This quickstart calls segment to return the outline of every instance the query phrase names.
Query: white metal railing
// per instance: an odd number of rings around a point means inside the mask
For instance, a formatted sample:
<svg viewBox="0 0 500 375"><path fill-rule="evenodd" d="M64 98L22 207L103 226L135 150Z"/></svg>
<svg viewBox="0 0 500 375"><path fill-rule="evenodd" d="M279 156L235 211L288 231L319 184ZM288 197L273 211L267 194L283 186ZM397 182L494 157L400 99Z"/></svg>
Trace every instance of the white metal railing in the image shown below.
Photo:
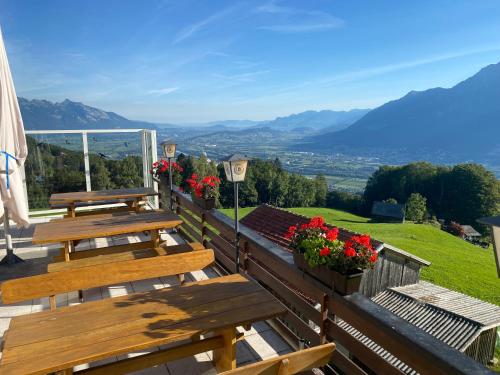
<svg viewBox="0 0 500 375"><path fill-rule="evenodd" d="M151 187L158 191L157 182L153 179L149 172L153 163L157 161L157 145L156 130L144 129L92 129L90 130L25 130L26 135L59 135L70 134L81 135L83 157L85 172L85 185L87 191L92 191L92 184L90 170L90 166L88 134L112 134L121 133L138 134L140 142L140 148L142 156L143 178L143 183L144 187ZM159 207L158 197L152 197L148 203L155 208ZM28 196L27 185L25 176L23 176L25 194L28 201ZM57 142L55 145L60 146Z"/></svg>

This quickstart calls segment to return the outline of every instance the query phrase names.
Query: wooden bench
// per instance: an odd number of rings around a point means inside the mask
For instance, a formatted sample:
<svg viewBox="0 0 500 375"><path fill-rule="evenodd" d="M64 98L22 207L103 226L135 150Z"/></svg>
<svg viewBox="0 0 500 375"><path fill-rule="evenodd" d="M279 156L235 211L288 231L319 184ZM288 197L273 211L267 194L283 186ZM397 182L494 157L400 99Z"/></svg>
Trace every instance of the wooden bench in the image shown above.
<svg viewBox="0 0 500 375"><path fill-rule="evenodd" d="M51 206L52 209L65 209L68 211L64 216L64 218L85 216L106 213L110 213L134 211L142 211L147 202L141 201L138 202L134 199L118 199L116 200L86 202L77 202L73 204L65 202L54 202ZM98 206L108 206L110 205L114 205L109 207L95 207ZM81 210L76 210L79 208L86 208Z"/></svg>
<svg viewBox="0 0 500 375"><path fill-rule="evenodd" d="M52 272L64 269L71 269L73 267L77 268L89 265L134 259L192 251L204 249L203 245L196 242L170 246L166 246L165 243L154 249L151 240L145 242L141 242L98 248L89 250L77 251L69 254L70 262L65 262L64 255L58 255L51 257L54 263L48 264L48 271Z"/></svg>
<svg viewBox="0 0 500 375"><path fill-rule="evenodd" d="M9 280L2 283L0 289L2 293L2 303L7 304L20 302L49 296L51 310L57 309L55 295L64 293L109 285L164 276L172 276L202 269L214 263L214 255L211 249L188 252L182 252L177 254L126 260L119 262L97 264L90 267L80 267L28 277Z"/></svg>
<svg viewBox="0 0 500 375"><path fill-rule="evenodd" d="M159 195L153 188L142 188L118 189L83 192L57 193L50 196L49 203L52 208L67 208L67 215L64 217L72 217L89 215L102 213L107 211L109 212L130 211L140 212L145 200L150 196L154 196ZM76 207L82 207L109 204L115 204L117 203L125 203L127 207L122 207L117 210L112 208L111 211L108 209L93 211L76 211Z"/></svg>
<svg viewBox="0 0 500 375"><path fill-rule="evenodd" d="M335 349L335 343L329 343L323 345L295 352L255 363L232 370L224 372L220 375L284 375L295 374L324 366L330 361L332 354Z"/></svg>
<svg viewBox="0 0 500 375"><path fill-rule="evenodd" d="M64 258L61 254L52 258L57 261L48 265L47 272L56 272L86 267L93 267L97 265L115 263L137 259L176 254L206 249L203 245L196 242L170 246L163 245L152 249L152 242L140 242L138 243L128 244L70 253L70 262L64 261ZM177 276L181 285L185 280L184 273ZM83 303L83 293L79 289L79 299Z"/></svg>

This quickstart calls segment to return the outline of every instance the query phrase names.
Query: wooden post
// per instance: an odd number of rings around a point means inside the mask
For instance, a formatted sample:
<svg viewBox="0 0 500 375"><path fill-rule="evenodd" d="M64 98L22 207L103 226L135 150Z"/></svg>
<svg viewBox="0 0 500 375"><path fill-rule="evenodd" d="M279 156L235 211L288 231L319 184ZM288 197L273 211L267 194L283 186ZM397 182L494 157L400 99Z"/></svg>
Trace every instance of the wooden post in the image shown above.
<svg viewBox="0 0 500 375"><path fill-rule="evenodd" d="M202 244L206 249L208 245L208 241L206 238L206 215L204 211L201 215L201 227L200 225L201 235Z"/></svg>
<svg viewBox="0 0 500 375"><path fill-rule="evenodd" d="M278 372L278 375L289 375L289 360L286 358L281 361Z"/></svg>
<svg viewBox="0 0 500 375"><path fill-rule="evenodd" d="M246 241L243 242L242 251L242 262L243 270L246 274L247 273L249 258L249 249L248 242Z"/></svg>
<svg viewBox="0 0 500 375"><path fill-rule="evenodd" d="M236 343L237 341L236 336L235 329L231 327L219 333L223 339L223 347L219 349L214 349L214 360L216 369L218 373L221 372L232 370L236 368Z"/></svg>
<svg viewBox="0 0 500 375"><path fill-rule="evenodd" d="M327 294L323 294L321 300L321 315L320 336L320 344L325 344L327 341L326 335L326 331L327 327L326 326L328 319L328 296Z"/></svg>

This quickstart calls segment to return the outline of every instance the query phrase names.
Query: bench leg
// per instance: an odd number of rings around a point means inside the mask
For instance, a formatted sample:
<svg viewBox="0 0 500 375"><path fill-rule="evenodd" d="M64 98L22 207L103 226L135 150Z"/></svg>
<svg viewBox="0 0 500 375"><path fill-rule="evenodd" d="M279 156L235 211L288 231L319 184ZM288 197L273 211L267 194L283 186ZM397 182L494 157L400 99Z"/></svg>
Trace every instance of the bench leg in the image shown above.
<svg viewBox="0 0 500 375"><path fill-rule="evenodd" d="M223 339L223 347L219 349L214 349L214 362L217 372L222 372L232 370L236 368L236 344L237 340L236 336L236 332L234 328L229 328L218 333Z"/></svg>

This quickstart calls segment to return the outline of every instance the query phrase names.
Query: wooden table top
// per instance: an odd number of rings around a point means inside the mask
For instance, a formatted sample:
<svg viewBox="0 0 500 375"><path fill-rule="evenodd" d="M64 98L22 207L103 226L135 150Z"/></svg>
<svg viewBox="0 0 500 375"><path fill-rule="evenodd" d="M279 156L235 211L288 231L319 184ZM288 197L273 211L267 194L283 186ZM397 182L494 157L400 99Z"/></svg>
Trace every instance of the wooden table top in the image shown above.
<svg viewBox="0 0 500 375"><path fill-rule="evenodd" d="M119 199L138 198L149 196L159 195L153 188L148 188L142 187L140 188L119 189L83 192L57 193L51 195L49 202L50 204L82 202L101 201Z"/></svg>
<svg viewBox="0 0 500 375"><path fill-rule="evenodd" d="M103 214L61 219L55 219L47 223L36 224L32 240L32 244L44 244L95 238L153 230L173 228L183 223L182 220L175 214L157 211L140 213L130 212L123 213Z"/></svg>
<svg viewBox="0 0 500 375"><path fill-rule="evenodd" d="M66 307L53 311L47 311L12 318L8 332L5 338L3 355L0 366L0 371L3 375L18 374L44 374L69 368L73 366L190 338L196 335L244 325L278 316L286 312L285 307L275 298L255 282L237 274L178 286Z"/></svg>

